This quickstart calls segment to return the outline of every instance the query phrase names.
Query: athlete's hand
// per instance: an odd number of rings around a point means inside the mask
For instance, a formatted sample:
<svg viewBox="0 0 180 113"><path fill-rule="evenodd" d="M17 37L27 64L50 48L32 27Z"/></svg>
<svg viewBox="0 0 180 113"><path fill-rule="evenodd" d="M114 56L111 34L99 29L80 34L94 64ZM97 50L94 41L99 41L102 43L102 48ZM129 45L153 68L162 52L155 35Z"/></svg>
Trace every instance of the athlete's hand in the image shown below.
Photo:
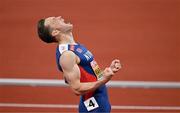
<svg viewBox="0 0 180 113"><path fill-rule="evenodd" d="M110 67L108 67L104 69L103 73L103 77L106 81L106 82L110 80L114 74L114 73Z"/></svg>
<svg viewBox="0 0 180 113"><path fill-rule="evenodd" d="M105 68L103 72L103 77L106 82L108 82L116 72L120 69L121 69L121 65L119 60L115 59L116 60L113 60L110 66L110 67Z"/></svg>
<svg viewBox="0 0 180 113"><path fill-rule="evenodd" d="M120 60L114 59L116 60L113 60L110 66L110 68L114 74L115 73L118 72L121 68Z"/></svg>

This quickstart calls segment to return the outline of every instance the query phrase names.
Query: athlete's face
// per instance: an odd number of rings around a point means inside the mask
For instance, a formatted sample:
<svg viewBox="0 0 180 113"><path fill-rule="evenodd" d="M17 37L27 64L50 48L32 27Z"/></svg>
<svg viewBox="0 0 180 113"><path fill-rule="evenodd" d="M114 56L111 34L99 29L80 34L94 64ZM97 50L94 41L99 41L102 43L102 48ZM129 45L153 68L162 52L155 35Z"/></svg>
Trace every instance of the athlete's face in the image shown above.
<svg viewBox="0 0 180 113"><path fill-rule="evenodd" d="M67 22L65 22L63 18L60 16L56 17L49 17L45 19L45 26L47 26L51 29L50 30L54 31L52 30L59 30L59 31L64 33L67 32L72 31L73 27L73 25L71 23Z"/></svg>

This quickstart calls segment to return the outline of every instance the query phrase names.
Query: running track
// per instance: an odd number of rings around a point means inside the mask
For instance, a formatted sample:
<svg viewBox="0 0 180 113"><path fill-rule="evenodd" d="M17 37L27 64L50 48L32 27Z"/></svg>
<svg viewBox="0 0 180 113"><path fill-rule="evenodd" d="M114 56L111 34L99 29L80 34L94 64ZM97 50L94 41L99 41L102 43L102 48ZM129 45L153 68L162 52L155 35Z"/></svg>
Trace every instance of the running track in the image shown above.
<svg viewBox="0 0 180 113"><path fill-rule="evenodd" d="M66 19L71 21L74 25L74 37L77 41L82 43L91 50L101 67L104 68L115 58L119 58L123 65L123 69L117 73L113 80L155 81L180 81L180 41L179 37L180 29L180 0L93 0L89 1L85 0L0 0L0 31L1 35L0 40L0 78L20 78L53 79L62 79L62 74L58 72L55 62L55 44L45 44L38 39L36 31L36 24L39 19L44 17L61 15ZM46 87L26 87L4 86L0 86L0 103L17 103L40 104L71 104L75 105L78 103L78 99L68 88ZM110 88L109 93L112 105L125 106L180 106L180 90L174 89L128 89ZM76 112L76 109L46 108L0 107L0 112L45 112ZM157 112L164 112L160 110L112 110L115 112L131 112L135 111L142 112L150 111ZM166 112L172 112L171 110Z"/></svg>

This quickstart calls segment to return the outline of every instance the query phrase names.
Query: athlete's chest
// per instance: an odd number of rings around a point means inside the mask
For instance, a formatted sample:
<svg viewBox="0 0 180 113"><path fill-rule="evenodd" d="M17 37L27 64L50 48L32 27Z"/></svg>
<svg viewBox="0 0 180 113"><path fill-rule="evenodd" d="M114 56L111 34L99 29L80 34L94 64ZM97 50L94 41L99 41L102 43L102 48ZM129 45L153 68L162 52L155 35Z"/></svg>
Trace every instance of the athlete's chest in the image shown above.
<svg viewBox="0 0 180 113"><path fill-rule="evenodd" d="M85 47L82 45L78 45L74 47L74 51L79 58L80 60L80 64L84 65L87 64L88 64L93 61L94 57L92 53Z"/></svg>

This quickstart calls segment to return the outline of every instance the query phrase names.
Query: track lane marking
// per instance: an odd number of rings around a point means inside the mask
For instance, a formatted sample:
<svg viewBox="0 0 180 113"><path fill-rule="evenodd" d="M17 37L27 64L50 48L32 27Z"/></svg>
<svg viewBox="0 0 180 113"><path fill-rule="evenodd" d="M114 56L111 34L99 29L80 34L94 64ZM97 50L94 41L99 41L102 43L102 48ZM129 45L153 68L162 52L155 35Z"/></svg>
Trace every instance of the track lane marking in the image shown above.
<svg viewBox="0 0 180 113"><path fill-rule="evenodd" d="M77 105L69 104L36 104L20 103L0 103L0 107L18 107L33 108L72 108L70 109L78 108L78 106ZM124 106L116 105L112 105L112 109L127 110L127 109L130 110L180 110L180 106Z"/></svg>

